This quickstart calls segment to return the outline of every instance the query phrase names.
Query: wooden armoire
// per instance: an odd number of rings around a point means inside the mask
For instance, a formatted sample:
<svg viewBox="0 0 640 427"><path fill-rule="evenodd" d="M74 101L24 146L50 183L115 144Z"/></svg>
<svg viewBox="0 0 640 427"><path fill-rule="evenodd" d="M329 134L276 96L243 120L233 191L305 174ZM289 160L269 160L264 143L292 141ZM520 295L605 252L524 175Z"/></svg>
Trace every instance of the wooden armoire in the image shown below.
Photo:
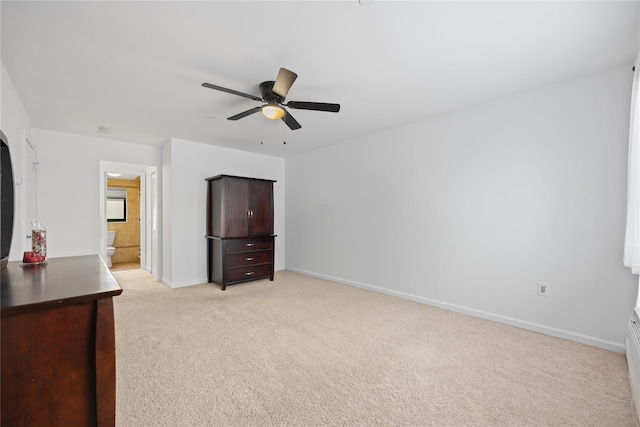
<svg viewBox="0 0 640 427"><path fill-rule="evenodd" d="M274 275L274 245L275 241L274 226L273 183L277 181L225 175L219 175L207 179L206 237L207 241L207 277L209 283L217 282L224 291L227 285L260 279L268 278L273 281Z"/></svg>

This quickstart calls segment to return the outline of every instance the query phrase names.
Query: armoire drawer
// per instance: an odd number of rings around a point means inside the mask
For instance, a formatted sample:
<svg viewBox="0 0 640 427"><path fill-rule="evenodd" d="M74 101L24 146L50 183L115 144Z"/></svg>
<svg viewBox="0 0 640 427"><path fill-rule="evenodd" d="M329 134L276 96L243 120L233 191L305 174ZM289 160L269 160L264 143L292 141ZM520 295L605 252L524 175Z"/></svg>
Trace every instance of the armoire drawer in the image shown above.
<svg viewBox="0 0 640 427"><path fill-rule="evenodd" d="M225 281L229 283L247 280L252 280L258 278L270 278L272 273L272 263L267 263L269 264L264 264L240 268L226 269Z"/></svg>
<svg viewBox="0 0 640 427"><path fill-rule="evenodd" d="M272 250L263 250L261 251L257 251L238 253L230 254L225 256L226 266L228 268L234 268L259 264L270 263L272 262Z"/></svg>
<svg viewBox="0 0 640 427"><path fill-rule="evenodd" d="M267 238L239 239L234 239L226 240L226 254L238 253L241 252L261 250L268 250L272 249L272 240L274 240L271 237Z"/></svg>

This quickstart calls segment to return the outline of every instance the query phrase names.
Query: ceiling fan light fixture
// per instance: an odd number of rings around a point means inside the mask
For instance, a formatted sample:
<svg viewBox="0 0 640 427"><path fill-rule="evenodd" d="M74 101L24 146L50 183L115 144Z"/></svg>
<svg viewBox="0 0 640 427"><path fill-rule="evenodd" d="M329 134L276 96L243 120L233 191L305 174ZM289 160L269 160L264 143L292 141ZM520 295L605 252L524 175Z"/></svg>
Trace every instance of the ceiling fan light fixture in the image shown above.
<svg viewBox="0 0 640 427"><path fill-rule="evenodd" d="M277 105L269 103L261 107L261 111L263 115L267 118L272 120L276 120L280 119L284 116L285 112L283 108Z"/></svg>

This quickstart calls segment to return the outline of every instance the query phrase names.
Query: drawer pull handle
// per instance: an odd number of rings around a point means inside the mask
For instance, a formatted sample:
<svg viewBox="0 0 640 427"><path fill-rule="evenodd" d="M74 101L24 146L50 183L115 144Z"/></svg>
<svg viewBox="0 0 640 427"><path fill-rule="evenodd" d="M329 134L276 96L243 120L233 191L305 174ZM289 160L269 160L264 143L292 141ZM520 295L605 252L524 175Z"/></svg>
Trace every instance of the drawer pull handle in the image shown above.
<svg viewBox="0 0 640 427"><path fill-rule="evenodd" d="M247 247L251 247L254 246L254 243L247 243L246 245Z"/></svg>
<svg viewBox="0 0 640 427"><path fill-rule="evenodd" d="M255 273L253 272L247 272L246 275L249 276L253 275Z"/></svg>
<svg viewBox="0 0 640 427"><path fill-rule="evenodd" d="M253 257L249 257L245 259L247 260L245 261L251 261L255 259Z"/></svg>

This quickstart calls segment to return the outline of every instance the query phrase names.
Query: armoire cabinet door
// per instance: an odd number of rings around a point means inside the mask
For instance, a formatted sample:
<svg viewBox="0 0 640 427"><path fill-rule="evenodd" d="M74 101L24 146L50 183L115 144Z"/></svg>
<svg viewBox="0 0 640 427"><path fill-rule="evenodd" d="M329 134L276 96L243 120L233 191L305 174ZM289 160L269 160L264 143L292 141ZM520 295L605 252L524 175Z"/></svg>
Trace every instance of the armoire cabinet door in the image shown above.
<svg viewBox="0 0 640 427"><path fill-rule="evenodd" d="M255 180L251 182L251 193L250 210L251 208L249 236L267 236L273 234L273 183L270 181Z"/></svg>
<svg viewBox="0 0 640 427"><path fill-rule="evenodd" d="M225 177L223 180L225 186L223 200L224 205L222 214L223 220L223 232L220 236L225 238L238 237L245 237L250 235L250 205L251 181L243 178Z"/></svg>

